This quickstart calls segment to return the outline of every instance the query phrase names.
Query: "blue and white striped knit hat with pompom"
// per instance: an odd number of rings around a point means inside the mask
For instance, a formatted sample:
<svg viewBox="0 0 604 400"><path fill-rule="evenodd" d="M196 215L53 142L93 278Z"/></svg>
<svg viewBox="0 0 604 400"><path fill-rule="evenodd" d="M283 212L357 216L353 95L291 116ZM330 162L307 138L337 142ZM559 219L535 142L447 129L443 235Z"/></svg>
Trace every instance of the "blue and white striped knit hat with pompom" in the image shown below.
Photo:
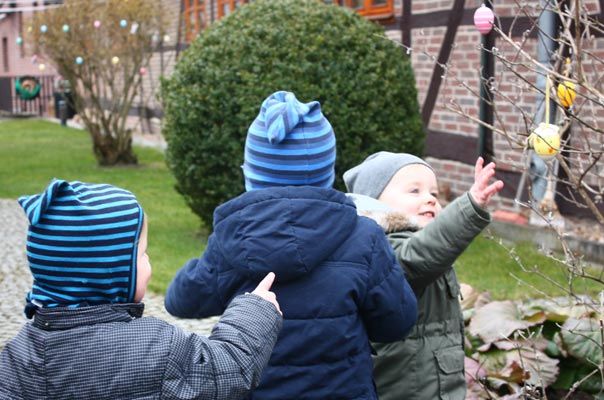
<svg viewBox="0 0 604 400"><path fill-rule="evenodd" d="M262 104L260 112L249 128L245 145L243 171L245 179L246 191L276 186L299 186L306 185L322 187L331 187L335 177L336 141L332 126L322 113L319 102L300 103L292 92L280 91L269 96Z"/></svg>
<svg viewBox="0 0 604 400"><path fill-rule="evenodd" d="M27 257L34 280L32 289L27 296L26 315L31 318L36 307L75 307L111 303L127 303L133 301L136 287L136 267L137 247L143 220L143 212L136 198L131 192L106 184L90 184L76 181L70 182L54 179L43 193L30 196L22 196L18 200L30 222L27 239Z"/></svg>

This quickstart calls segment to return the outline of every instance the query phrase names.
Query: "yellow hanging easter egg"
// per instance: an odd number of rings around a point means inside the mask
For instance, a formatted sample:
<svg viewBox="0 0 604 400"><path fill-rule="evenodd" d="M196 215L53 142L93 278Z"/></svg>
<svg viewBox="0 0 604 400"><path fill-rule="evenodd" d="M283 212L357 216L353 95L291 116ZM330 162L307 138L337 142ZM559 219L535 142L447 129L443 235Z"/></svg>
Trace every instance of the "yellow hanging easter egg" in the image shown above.
<svg viewBox="0 0 604 400"><path fill-rule="evenodd" d="M112 64L117 65L120 61L119 57L115 56L111 59Z"/></svg>
<svg viewBox="0 0 604 400"><path fill-rule="evenodd" d="M540 123L539 125L529 137L529 143L540 157L547 160L553 158L559 153L561 142L559 131L559 127L556 125L544 123Z"/></svg>
<svg viewBox="0 0 604 400"><path fill-rule="evenodd" d="M566 108L570 107L576 98L575 84L568 81L564 81L558 85L557 90L557 95L560 102Z"/></svg>

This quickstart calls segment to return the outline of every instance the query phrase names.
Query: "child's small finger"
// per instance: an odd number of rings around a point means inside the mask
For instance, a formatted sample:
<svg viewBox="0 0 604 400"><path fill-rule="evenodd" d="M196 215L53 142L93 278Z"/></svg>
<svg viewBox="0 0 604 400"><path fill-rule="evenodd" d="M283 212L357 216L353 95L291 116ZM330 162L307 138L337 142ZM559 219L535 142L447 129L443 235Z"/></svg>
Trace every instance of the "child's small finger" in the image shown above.
<svg viewBox="0 0 604 400"><path fill-rule="evenodd" d="M275 279L275 275L273 272L269 272L262 281L258 284L257 289L261 289L264 290L269 291Z"/></svg>

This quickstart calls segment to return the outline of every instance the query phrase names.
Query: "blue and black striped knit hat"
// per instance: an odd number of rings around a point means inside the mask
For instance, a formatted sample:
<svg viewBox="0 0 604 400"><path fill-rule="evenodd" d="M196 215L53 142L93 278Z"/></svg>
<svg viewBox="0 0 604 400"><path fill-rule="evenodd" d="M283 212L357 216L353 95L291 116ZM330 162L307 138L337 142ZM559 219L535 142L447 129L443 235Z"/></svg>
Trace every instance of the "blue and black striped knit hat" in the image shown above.
<svg viewBox="0 0 604 400"><path fill-rule="evenodd" d="M30 222L27 239L27 257L34 280L32 289L27 296L26 315L31 318L36 307L75 307L109 303L125 303L133 301L136 287L136 261L138 241L143 219L143 211L134 195L130 192L107 184L90 184L76 181L70 182L54 179L43 193L30 196L22 196L18 200Z"/></svg>
<svg viewBox="0 0 604 400"><path fill-rule="evenodd" d="M331 187L335 177L336 141L332 126L322 113L319 102L300 103L292 92L279 91L268 97L262 104L260 112L249 128L245 146L243 171L247 191L275 186L304 185L323 187Z"/></svg>

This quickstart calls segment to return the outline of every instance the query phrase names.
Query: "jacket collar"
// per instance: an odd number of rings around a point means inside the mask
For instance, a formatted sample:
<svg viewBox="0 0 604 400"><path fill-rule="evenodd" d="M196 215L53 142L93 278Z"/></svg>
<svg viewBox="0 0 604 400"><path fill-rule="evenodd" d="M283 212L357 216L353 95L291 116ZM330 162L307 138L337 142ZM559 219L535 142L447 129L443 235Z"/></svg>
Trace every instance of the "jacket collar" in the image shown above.
<svg viewBox="0 0 604 400"><path fill-rule="evenodd" d="M33 325L39 329L48 330L62 330L76 327L101 323L118 322L128 322L134 319L142 317L144 309L144 303L122 303L118 304L107 304L92 306L73 308L65 307L43 308L38 308L34 316Z"/></svg>
<svg viewBox="0 0 604 400"><path fill-rule="evenodd" d="M419 228L413 218L409 218L400 212L392 211L360 211L359 215L373 219L380 225L387 234L390 233L405 231L417 231Z"/></svg>

